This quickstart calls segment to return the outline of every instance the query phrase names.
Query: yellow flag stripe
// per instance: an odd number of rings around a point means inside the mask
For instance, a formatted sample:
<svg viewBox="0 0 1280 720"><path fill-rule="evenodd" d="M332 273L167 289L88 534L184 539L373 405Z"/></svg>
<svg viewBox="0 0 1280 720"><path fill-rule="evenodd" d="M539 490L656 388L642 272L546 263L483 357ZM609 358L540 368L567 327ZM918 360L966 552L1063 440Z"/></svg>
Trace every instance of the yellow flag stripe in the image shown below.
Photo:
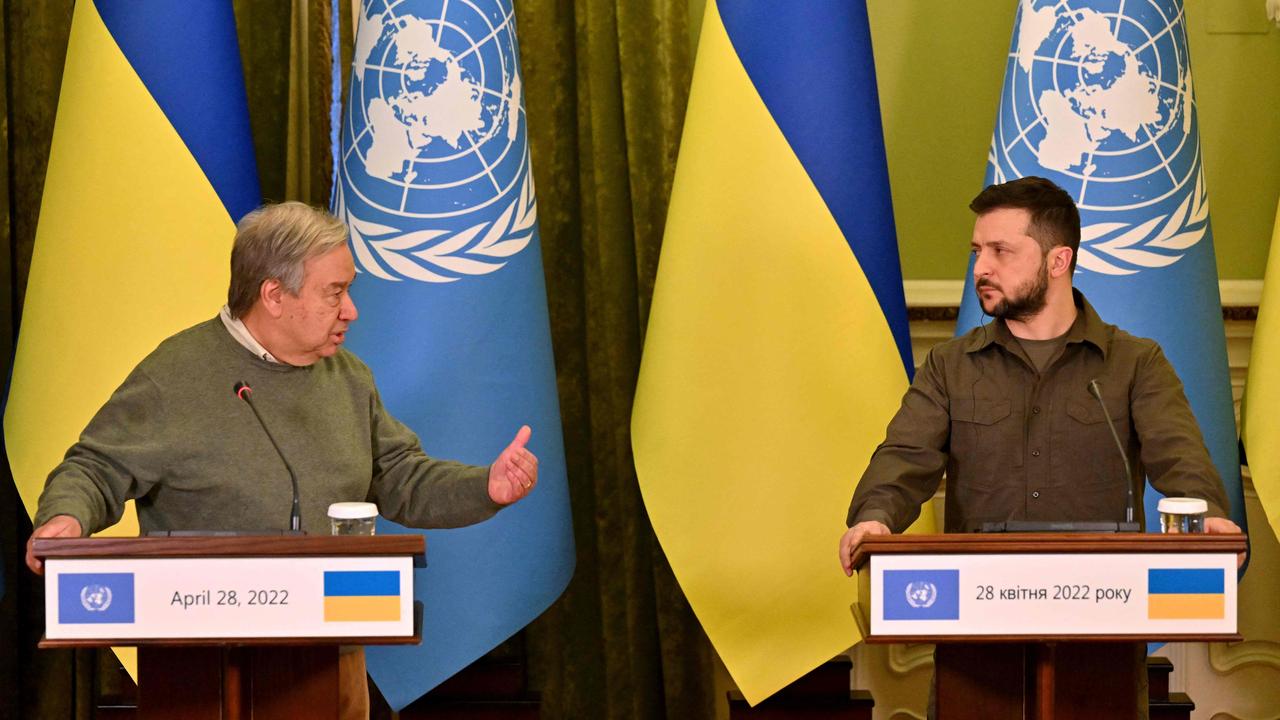
<svg viewBox="0 0 1280 720"><path fill-rule="evenodd" d="M1225 615L1225 597L1221 594L1153 594L1149 596L1148 615L1149 619L1222 619Z"/></svg>
<svg viewBox="0 0 1280 720"><path fill-rule="evenodd" d="M399 596L341 596L341 597L324 597L324 621L329 622L397 621L400 617L401 602Z"/></svg>
<svg viewBox="0 0 1280 720"><path fill-rule="evenodd" d="M754 89L725 32L714 2L709 2L701 38L632 419L633 450L644 500L659 540L695 613L747 700L757 702L859 640L849 608L857 586L841 572L836 548L854 485L908 384L891 332L871 288L831 214Z"/></svg>
<svg viewBox="0 0 1280 720"><path fill-rule="evenodd" d="M1253 340L1242 414L1242 437L1253 483L1273 532L1280 536L1280 447L1276 441L1280 436L1280 419L1275 411L1280 405L1280 204L1278 204L1275 227L1270 248L1263 289Z"/></svg>

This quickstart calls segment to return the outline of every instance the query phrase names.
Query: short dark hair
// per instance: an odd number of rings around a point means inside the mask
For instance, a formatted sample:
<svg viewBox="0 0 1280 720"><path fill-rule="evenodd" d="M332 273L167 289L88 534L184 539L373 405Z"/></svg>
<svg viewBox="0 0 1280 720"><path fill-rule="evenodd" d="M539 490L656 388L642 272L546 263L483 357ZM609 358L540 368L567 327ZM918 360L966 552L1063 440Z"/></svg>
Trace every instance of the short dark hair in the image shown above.
<svg viewBox="0 0 1280 720"><path fill-rule="evenodd" d="M988 186L973 199L969 206L979 217L1000 208L1026 209L1031 216L1026 233L1038 241L1044 254L1057 245L1069 247L1073 252L1070 270L1074 272L1079 249L1081 226L1079 211L1071 196L1064 190L1051 181L1041 177L1029 176L1002 183Z"/></svg>

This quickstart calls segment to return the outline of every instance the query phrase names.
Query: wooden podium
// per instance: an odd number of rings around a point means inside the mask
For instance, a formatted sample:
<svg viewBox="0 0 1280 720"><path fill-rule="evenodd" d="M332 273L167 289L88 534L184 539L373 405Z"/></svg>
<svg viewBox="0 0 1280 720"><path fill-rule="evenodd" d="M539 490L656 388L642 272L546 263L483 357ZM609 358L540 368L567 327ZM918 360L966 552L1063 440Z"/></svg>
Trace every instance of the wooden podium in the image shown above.
<svg viewBox="0 0 1280 720"><path fill-rule="evenodd" d="M1243 535L1068 534L882 535L865 539L852 559L860 584L853 612L865 641L873 643L936 643L935 689L938 720L1026 718L1135 718L1145 682L1144 643L1155 641L1239 641L1236 620L1236 556L1247 548Z"/></svg>
<svg viewBox="0 0 1280 720"><path fill-rule="evenodd" d="M33 553L46 563L46 632L40 648L138 646L140 719L257 720L337 717L339 646L420 643L420 605L413 601L413 567L424 563L424 539L419 534L366 537L294 536L238 536L36 539Z"/></svg>

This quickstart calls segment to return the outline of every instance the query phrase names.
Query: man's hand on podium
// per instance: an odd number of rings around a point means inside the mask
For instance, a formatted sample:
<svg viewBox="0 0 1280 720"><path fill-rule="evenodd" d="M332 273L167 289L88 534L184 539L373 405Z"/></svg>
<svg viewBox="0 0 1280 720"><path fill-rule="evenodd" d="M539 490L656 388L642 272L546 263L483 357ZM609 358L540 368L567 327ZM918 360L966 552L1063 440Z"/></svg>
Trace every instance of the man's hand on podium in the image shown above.
<svg viewBox="0 0 1280 720"><path fill-rule="evenodd" d="M1206 517L1204 524L1204 529L1207 534L1243 534L1242 529L1231 520L1226 518L1216 517ZM1238 554L1238 568L1243 566L1246 558L1245 552Z"/></svg>
<svg viewBox="0 0 1280 720"><path fill-rule="evenodd" d="M525 447L531 436L531 428L526 425L520 428L511 444L507 446L489 468L488 492L494 502L505 505L518 501L531 492L537 482L537 457Z"/></svg>
<svg viewBox="0 0 1280 720"><path fill-rule="evenodd" d="M888 535L892 533L886 525L878 521L864 521L854 525L843 534L840 541L840 561L846 576L851 576L853 571L852 564L852 556L857 547L865 537L876 535Z"/></svg>
<svg viewBox="0 0 1280 720"><path fill-rule="evenodd" d="M33 540L39 538L72 537L82 537L82 527L77 519L69 515L58 515L34 530L26 545L26 564L37 575L43 575L43 563L35 558L33 552Z"/></svg>

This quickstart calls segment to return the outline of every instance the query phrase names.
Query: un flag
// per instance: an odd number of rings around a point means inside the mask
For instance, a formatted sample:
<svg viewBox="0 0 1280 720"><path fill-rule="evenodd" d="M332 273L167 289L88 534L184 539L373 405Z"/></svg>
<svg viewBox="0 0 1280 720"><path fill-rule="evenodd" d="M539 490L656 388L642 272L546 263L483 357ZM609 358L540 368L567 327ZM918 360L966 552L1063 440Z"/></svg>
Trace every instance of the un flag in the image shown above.
<svg viewBox="0 0 1280 720"><path fill-rule="evenodd" d="M1183 6L1181 0L1021 0L1016 16L999 111L989 153L986 185L1035 174L1050 179L1071 193L1081 212L1082 236L1074 281L1106 320L1134 334L1157 339L1180 376L1209 451L1230 497L1232 520L1246 527L1226 348ZM958 335L984 321L969 272L957 330ZM1145 516L1155 518L1159 494L1148 487Z"/></svg>
<svg viewBox="0 0 1280 720"><path fill-rule="evenodd" d="M415 573L416 597L425 603L422 646L369 649L369 671L394 709L405 706L527 624L559 596L572 574L574 554L559 416L513 10L509 0L407 0L395 3L365 0L357 30L349 97L342 122L335 213L347 222L359 275L352 292L363 319L351 331L348 344L373 369L388 409L417 432L427 453L483 465L494 459L523 422L534 427L531 448L540 459L539 485L529 497L485 523L463 529L427 532L428 567Z"/></svg>

